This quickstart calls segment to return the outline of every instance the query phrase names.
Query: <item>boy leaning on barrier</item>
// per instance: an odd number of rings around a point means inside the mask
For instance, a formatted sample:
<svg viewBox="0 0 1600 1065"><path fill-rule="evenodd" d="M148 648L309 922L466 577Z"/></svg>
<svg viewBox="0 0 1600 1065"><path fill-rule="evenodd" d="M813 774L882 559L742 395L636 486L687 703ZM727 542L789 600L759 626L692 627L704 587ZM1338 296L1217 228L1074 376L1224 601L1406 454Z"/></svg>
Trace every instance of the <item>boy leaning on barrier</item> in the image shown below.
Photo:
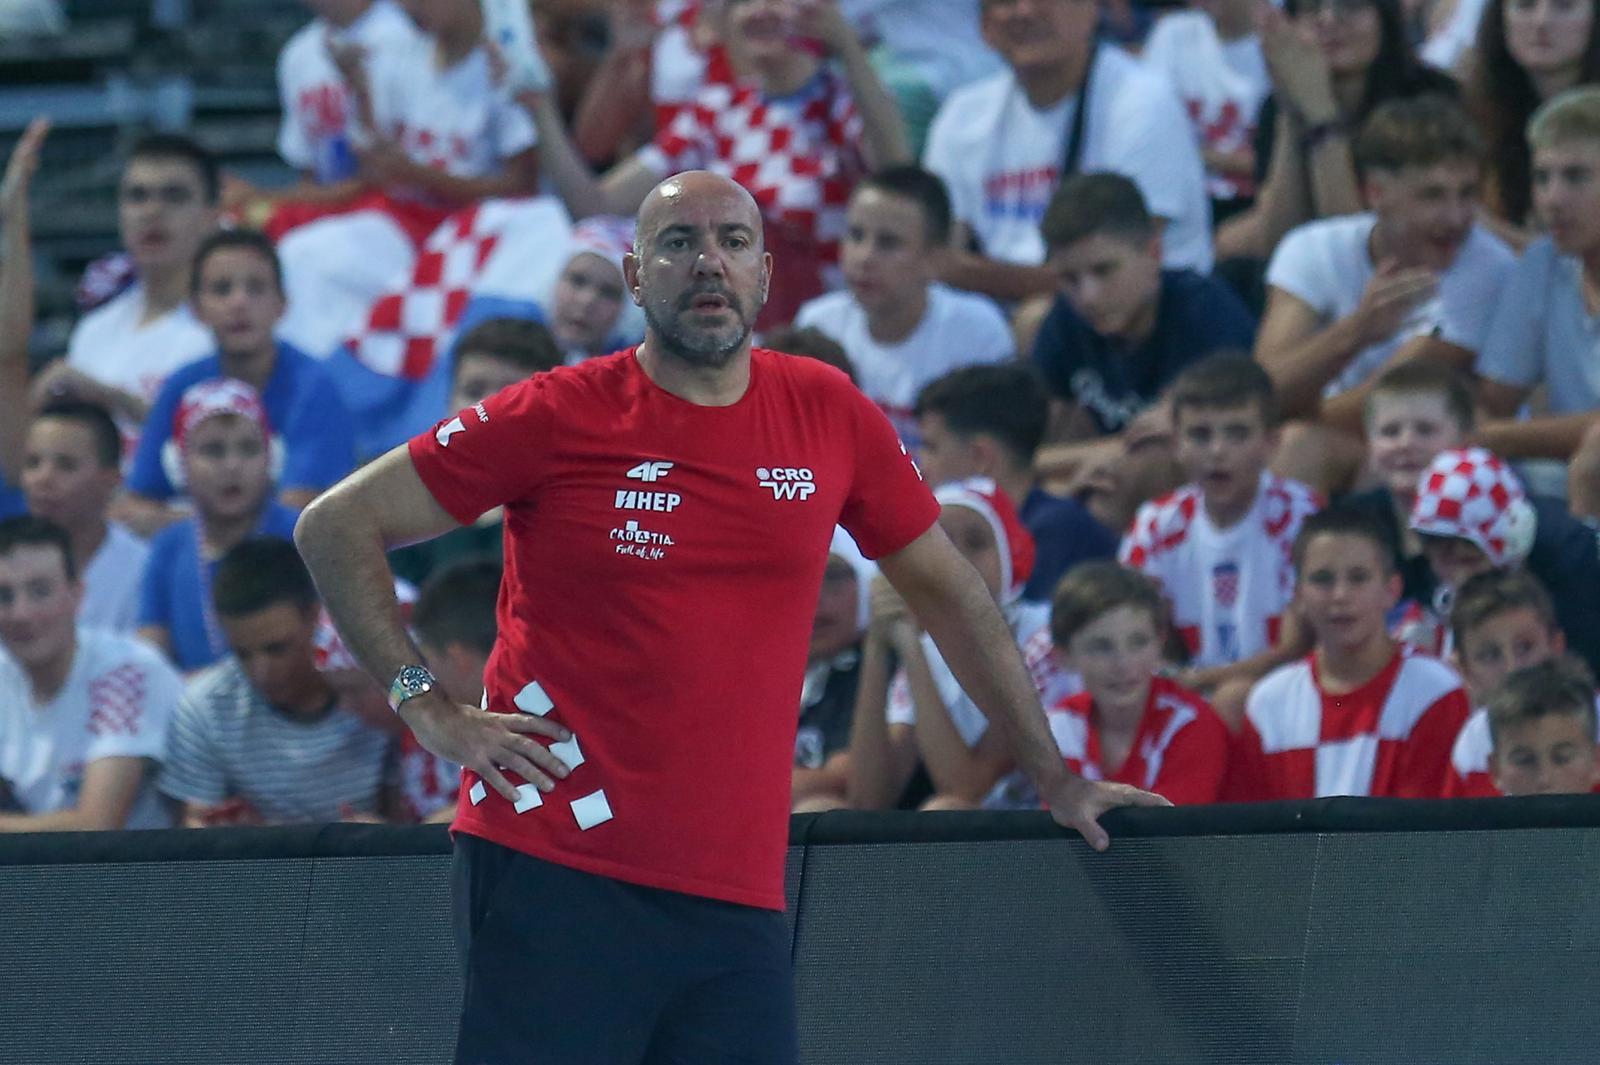
<svg viewBox="0 0 1600 1065"><path fill-rule="evenodd" d="M1566 649L1566 638L1558 623L1551 598L1539 581L1523 570L1491 570L1468 579L1456 594L1449 618L1455 647L1451 657L1464 679L1475 710L1454 742L1444 797L1486 797L1501 794L1495 783L1492 736L1486 707L1491 695L1510 673L1562 656Z"/></svg>
<svg viewBox="0 0 1600 1065"><path fill-rule="evenodd" d="M1494 747L1492 763L1494 782L1501 793L1510 796L1541 794L1580 794L1594 791L1600 784L1600 749L1597 745L1597 722L1593 677L1579 660L1565 655L1512 673L1489 697L1487 711Z"/></svg>
<svg viewBox="0 0 1600 1065"><path fill-rule="evenodd" d="M1401 583L1385 533L1366 512L1338 506L1308 518L1295 542L1296 605L1315 639L1311 655L1269 673L1250 692L1243 725L1235 739L1225 795L1243 801L1358 795L1415 798L1438 797L1444 786L1452 745L1469 713L1469 702L1456 674L1440 661L1410 652L1387 633L1386 616L1398 600Z"/></svg>
<svg viewBox="0 0 1600 1065"><path fill-rule="evenodd" d="M1154 581L1117 563L1096 561L1075 567L1058 585L1052 604L1051 633L1057 656L1082 679L1084 690L1046 708L1051 731L1069 769L1089 779L1110 779L1159 793L1177 805L1217 802L1227 761L1228 733L1225 725L1203 698L1159 674L1168 609Z"/></svg>

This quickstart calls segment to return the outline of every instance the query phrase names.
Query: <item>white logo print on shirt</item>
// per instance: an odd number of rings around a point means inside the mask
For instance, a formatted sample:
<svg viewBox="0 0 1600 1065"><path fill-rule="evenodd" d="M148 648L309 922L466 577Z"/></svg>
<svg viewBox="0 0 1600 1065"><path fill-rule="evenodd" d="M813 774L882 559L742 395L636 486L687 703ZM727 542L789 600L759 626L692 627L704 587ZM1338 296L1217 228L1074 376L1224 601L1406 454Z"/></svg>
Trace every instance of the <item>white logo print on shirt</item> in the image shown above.
<svg viewBox="0 0 1600 1065"><path fill-rule="evenodd" d="M669 461L645 461L635 466L625 474L629 478L651 483L664 478L675 464Z"/></svg>
<svg viewBox="0 0 1600 1065"><path fill-rule="evenodd" d="M464 432L465 428L461 418L457 416L440 427L436 432L436 440L440 446L447 447L451 437L460 432Z"/></svg>
<svg viewBox="0 0 1600 1065"><path fill-rule="evenodd" d="M816 491L813 472L808 468L775 468L759 467L755 472L760 486L772 489L775 500L793 499L806 500Z"/></svg>

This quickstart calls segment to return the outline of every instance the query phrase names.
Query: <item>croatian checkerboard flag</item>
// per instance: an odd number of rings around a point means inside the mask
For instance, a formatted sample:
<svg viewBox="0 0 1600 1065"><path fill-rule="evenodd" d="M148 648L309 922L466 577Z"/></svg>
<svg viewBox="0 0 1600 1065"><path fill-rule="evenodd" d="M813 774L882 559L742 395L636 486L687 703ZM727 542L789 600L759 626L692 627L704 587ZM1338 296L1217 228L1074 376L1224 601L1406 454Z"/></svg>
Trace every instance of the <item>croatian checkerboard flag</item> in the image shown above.
<svg viewBox="0 0 1600 1065"><path fill-rule="evenodd" d="M379 297L368 310L363 327L350 341L353 356L366 367L381 374L413 380L426 377L448 345L468 301L477 294L536 302L549 291L561 266L559 251L567 245L571 227L565 208L551 198L484 201L450 216L427 239L403 285Z"/></svg>
<svg viewBox="0 0 1600 1065"><path fill-rule="evenodd" d="M486 201L450 216L428 237L403 281L370 302L358 331L328 360L326 367L357 423L357 446L361 459L371 458L415 435L444 415L450 387L452 341L461 328L486 317L517 316L542 319L540 304L546 299L563 264L572 226L563 205L550 198Z"/></svg>

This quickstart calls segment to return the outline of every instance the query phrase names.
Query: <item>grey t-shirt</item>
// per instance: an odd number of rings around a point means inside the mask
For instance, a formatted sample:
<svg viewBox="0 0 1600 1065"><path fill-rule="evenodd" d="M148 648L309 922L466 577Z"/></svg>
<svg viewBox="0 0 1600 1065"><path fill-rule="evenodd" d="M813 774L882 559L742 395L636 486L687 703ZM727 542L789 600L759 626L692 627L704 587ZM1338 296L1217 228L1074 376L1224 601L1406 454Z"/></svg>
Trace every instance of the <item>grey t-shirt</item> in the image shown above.
<svg viewBox="0 0 1600 1065"><path fill-rule="evenodd" d="M1580 264L1575 258L1560 254L1547 236L1529 246L1516 264L1498 301L1486 341L1476 362L1476 373L1489 380L1519 387L1547 386L1549 411L1555 414L1581 413L1600 407L1600 318L1591 317L1584 307Z"/></svg>
<svg viewBox="0 0 1600 1065"><path fill-rule="evenodd" d="M250 684L237 660L230 657L201 673L190 685L181 700L169 734L167 757L158 781L159 790L177 800L210 805L241 797L270 823L336 822L348 811L377 812L390 738L339 706L313 722L299 722L272 708Z"/></svg>

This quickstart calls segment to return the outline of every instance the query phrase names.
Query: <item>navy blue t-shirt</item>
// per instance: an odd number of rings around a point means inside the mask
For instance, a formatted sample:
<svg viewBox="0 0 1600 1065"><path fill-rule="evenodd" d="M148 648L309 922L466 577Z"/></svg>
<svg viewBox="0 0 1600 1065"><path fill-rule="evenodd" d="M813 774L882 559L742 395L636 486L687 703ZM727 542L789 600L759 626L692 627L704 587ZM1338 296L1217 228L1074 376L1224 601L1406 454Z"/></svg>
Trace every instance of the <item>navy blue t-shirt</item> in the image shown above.
<svg viewBox="0 0 1600 1065"><path fill-rule="evenodd" d="M1033 359L1055 396L1078 403L1088 411L1104 435L1120 431L1160 394L1177 374L1194 361L1220 351L1252 351L1257 324L1243 302L1225 282L1186 270L1163 270L1155 328L1145 342L1134 347L1099 334L1059 295L1039 330L1033 349Z"/></svg>
<svg viewBox="0 0 1600 1065"><path fill-rule="evenodd" d="M1019 516L1034 538L1036 551L1034 568L1022 594L1025 599L1048 603L1060 578L1079 563L1091 560L1115 558L1119 542L1118 537L1102 525L1076 500L1051 494L1035 486L1022 503Z"/></svg>

